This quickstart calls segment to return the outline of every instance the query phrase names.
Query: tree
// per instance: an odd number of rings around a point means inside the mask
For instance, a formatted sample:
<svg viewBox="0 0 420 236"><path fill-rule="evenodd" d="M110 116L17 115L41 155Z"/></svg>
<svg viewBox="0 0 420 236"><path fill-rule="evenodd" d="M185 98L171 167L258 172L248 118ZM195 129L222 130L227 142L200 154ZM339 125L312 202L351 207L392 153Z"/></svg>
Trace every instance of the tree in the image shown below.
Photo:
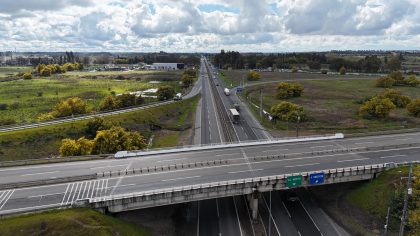
<svg viewBox="0 0 420 236"><path fill-rule="evenodd" d="M24 80L28 80L32 79L32 75L31 72L28 72L23 74L23 78Z"/></svg>
<svg viewBox="0 0 420 236"><path fill-rule="evenodd" d="M346 73L346 68L343 66L342 66L339 71L340 75L345 75Z"/></svg>
<svg viewBox="0 0 420 236"><path fill-rule="evenodd" d="M414 99L416 100L412 100L407 106L407 110L409 115L416 117L420 117L420 99Z"/></svg>
<svg viewBox="0 0 420 236"><path fill-rule="evenodd" d="M293 103L287 102L284 101L276 105L274 105L271 109L271 115L272 115L274 119L276 119L284 121L290 121L295 122L299 119L297 118L300 117L300 121L304 121L306 117L306 113L304 111L303 107Z"/></svg>
<svg viewBox="0 0 420 236"><path fill-rule="evenodd" d="M389 70L392 71L397 71L401 69L401 60L396 56L393 57L386 63Z"/></svg>
<svg viewBox="0 0 420 236"><path fill-rule="evenodd" d="M384 118L388 117L390 112L396 108L396 107L389 98L381 98L377 96L375 96L370 100L364 103L359 109L359 113L362 117L367 118Z"/></svg>
<svg viewBox="0 0 420 236"><path fill-rule="evenodd" d="M390 88L395 84L395 80L392 78L388 76L384 76L379 78L376 80L376 87Z"/></svg>
<svg viewBox="0 0 420 236"><path fill-rule="evenodd" d="M247 76L247 80L252 81L256 81L260 80L261 76L260 75L257 71L252 71L248 72Z"/></svg>
<svg viewBox="0 0 420 236"><path fill-rule="evenodd" d="M182 83L184 88L187 88L191 86L193 82L193 77L191 75L187 74L183 74L181 78Z"/></svg>
<svg viewBox="0 0 420 236"><path fill-rule="evenodd" d="M276 98L280 99L284 99L292 97L299 97L302 95L304 88L302 84L298 83L294 83L280 82L277 87Z"/></svg>
<svg viewBox="0 0 420 236"><path fill-rule="evenodd" d="M410 97L407 96L402 94L400 91L393 89L387 89L379 96L382 98L387 98L391 100L393 104L397 107L403 108L407 106L411 101Z"/></svg>
<svg viewBox="0 0 420 236"><path fill-rule="evenodd" d="M404 85L405 83L404 84L404 79L403 74L399 71L394 71L389 74L390 79L391 78L395 80L394 85Z"/></svg>
<svg viewBox="0 0 420 236"><path fill-rule="evenodd" d="M94 154L113 153L124 150L138 150L143 149L147 146L145 141L143 137L139 133L135 132L127 132L121 127L115 126L110 129L98 131L96 136L94 140L93 151Z"/></svg>
<svg viewBox="0 0 420 236"><path fill-rule="evenodd" d="M165 85L158 88L157 93L158 100L162 101L170 99L174 97L175 93L175 91L173 87L168 85Z"/></svg>
<svg viewBox="0 0 420 236"><path fill-rule="evenodd" d="M197 76L197 72L195 70L189 69L187 70L186 70L182 73L185 75L187 75L194 78Z"/></svg>
<svg viewBox="0 0 420 236"><path fill-rule="evenodd" d="M136 104L136 96L133 94L125 93L116 97L120 102L120 107L128 107L135 106Z"/></svg>
<svg viewBox="0 0 420 236"><path fill-rule="evenodd" d="M102 100L99 105L99 109L100 111L111 110L119 108L121 106L120 101L120 100L116 98L116 97L112 95L108 95L103 99Z"/></svg>
<svg viewBox="0 0 420 236"><path fill-rule="evenodd" d="M106 121L101 117L96 117L93 119L88 121L84 132L88 137L93 138L96 136L97 132L97 131L109 129L113 126L113 123L111 122Z"/></svg>

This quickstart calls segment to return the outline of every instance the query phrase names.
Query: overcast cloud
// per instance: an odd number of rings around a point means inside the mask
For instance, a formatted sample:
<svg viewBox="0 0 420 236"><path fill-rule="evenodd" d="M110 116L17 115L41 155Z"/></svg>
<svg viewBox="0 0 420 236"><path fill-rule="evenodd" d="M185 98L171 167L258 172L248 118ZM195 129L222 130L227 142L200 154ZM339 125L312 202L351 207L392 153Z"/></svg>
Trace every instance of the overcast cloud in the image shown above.
<svg viewBox="0 0 420 236"><path fill-rule="evenodd" d="M169 52L215 52L223 48L227 50L275 52L292 51L315 51L337 49L406 49L420 50L420 0L230 0L72 0L0 0L0 51L13 50L15 46L20 51L137 51L150 52L163 50Z"/></svg>

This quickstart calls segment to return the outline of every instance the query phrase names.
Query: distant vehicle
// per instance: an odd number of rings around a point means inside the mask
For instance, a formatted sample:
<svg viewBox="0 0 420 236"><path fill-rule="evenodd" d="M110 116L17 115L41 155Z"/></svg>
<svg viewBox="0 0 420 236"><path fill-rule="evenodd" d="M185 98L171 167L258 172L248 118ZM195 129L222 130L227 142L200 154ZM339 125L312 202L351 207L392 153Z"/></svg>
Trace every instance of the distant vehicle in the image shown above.
<svg viewBox="0 0 420 236"><path fill-rule="evenodd" d="M177 93L174 97L173 100L178 101L178 100L182 100L182 94L181 93Z"/></svg>
<svg viewBox="0 0 420 236"><path fill-rule="evenodd" d="M240 116L237 110L235 109L230 109L230 111L233 123L238 124L240 119Z"/></svg>
<svg viewBox="0 0 420 236"><path fill-rule="evenodd" d="M238 103L234 103L233 106L233 108L237 110L239 113L240 109L240 105Z"/></svg>
<svg viewBox="0 0 420 236"><path fill-rule="evenodd" d="M219 86L219 83L216 83L216 86Z"/></svg>
<svg viewBox="0 0 420 236"><path fill-rule="evenodd" d="M213 79L216 79L216 77L217 76L213 75Z"/></svg>
<svg viewBox="0 0 420 236"><path fill-rule="evenodd" d="M287 198L288 201L292 201L293 202L299 200L298 195L297 197L296 193L292 192L289 192Z"/></svg>
<svg viewBox="0 0 420 236"><path fill-rule="evenodd" d="M224 91L225 95L228 96L230 95L230 90L227 88L225 88Z"/></svg>

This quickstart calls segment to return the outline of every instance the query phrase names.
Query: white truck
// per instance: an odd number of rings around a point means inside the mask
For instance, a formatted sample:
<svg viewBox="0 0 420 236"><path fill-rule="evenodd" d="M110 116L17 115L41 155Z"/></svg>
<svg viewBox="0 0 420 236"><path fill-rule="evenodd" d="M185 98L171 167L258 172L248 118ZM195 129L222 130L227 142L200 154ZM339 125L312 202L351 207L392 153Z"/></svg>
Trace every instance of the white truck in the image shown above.
<svg viewBox="0 0 420 236"><path fill-rule="evenodd" d="M173 100L175 101L182 100L182 94L181 93L178 93L174 96Z"/></svg>
<svg viewBox="0 0 420 236"><path fill-rule="evenodd" d="M224 94L227 96L231 95L230 94L230 90L227 88L224 89Z"/></svg>

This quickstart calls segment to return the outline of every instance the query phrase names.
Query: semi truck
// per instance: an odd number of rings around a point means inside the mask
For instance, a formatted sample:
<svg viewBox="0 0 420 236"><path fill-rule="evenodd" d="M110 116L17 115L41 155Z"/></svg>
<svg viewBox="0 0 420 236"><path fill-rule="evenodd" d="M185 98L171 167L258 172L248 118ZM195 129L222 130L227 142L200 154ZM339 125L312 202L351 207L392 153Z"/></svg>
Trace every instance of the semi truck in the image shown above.
<svg viewBox="0 0 420 236"><path fill-rule="evenodd" d="M228 96L230 95L230 90L227 88L225 88L224 91L225 95Z"/></svg>
<svg viewBox="0 0 420 236"><path fill-rule="evenodd" d="M231 117L234 124L238 124L239 123L240 117L238 111L235 109L230 109Z"/></svg>

